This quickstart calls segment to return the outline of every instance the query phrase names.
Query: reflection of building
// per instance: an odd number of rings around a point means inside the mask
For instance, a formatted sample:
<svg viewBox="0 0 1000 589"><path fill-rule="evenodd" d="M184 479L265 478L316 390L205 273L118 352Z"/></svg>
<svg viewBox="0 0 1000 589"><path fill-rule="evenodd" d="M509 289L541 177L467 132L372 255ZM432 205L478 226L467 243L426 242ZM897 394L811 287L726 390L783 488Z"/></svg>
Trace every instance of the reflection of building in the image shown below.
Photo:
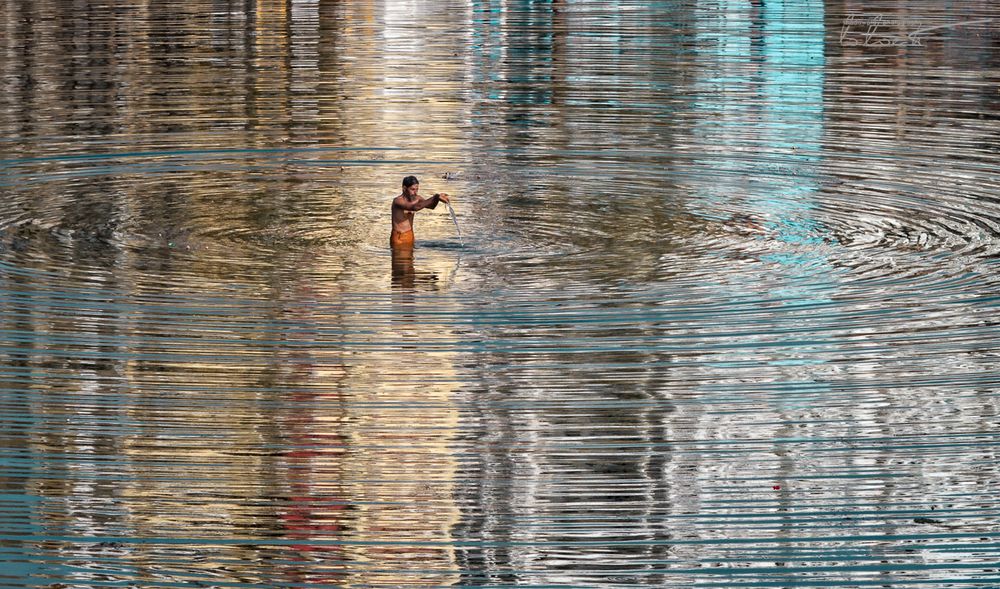
<svg viewBox="0 0 1000 589"><path fill-rule="evenodd" d="M686 462L679 462L670 441L682 438L690 422L677 416L668 383L671 378L669 358L655 352L608 352L599 355L602 368L611 363L623 365L629 377L618 378L587 363L577 363L573 354L539 349L528 357L486 353L475 358L484 387L470 401L465 429L477 432L477 451L457 492L459 504L468 507L455 534L457 541L490 539L483 547L472 544L458 551L463 585L510 583L514 579L527 583L578 586L593 580L593 562L612 563L621 571L645 566L639 563L663 560L676 549L669 541L682 533L667 517L672 511L691 507L692 483L679 485L674 477ZM533 341L583 341L601 336L599 328L532 325ZM487 335L492 342L518 347L519 339L500 327Z"/></svg>
<svg viewBox="0 0 1000 589"><path fill-rule="evenodd" d="M384 16L327 3L252 2L248 11L214 10L207 28L201 8L140 1L122 19L91 5L74 7L44 2L9 2L0 7L7 31L1 68L0 128L12 141L0 147L6 157L26 159L13 171L33 181L18 183L0 206L0 226L23 217L34 222L29 260L60 280L0 284L34 304L11 310L13 331L52 346L52 356L24 357L25 380L37 371L24 411L39 428L24 433L24 460L44 465L25 482L23 496L44 498L43 508L28 505L21 533L140 539L148 543L92 542L66 547L60 559L106 557L111 572L85 572L64 581L84 583L115 574L126 580L155 583L219 573L246 582L341 580L347 572L364 584L370 568L392 561L401 573L399 584L413 585L407 571L436 569L431 583L446 582L454 566L448 536L457 516L451 496L454 461L449 444L457 418L451 402L451 358L409 353L437 383L384 384L381 373L396 367L391 351L366 352L346 363L350 345L336 339L344 322L335 309L342 291L352 287L343 252L281 239L316 218L337 220L337 239L353 246L375 221L387 221L388 203L371 217L338 215L338 206L359 196L311 174L324 167L271 155L220 155L217 151L310 146L426 147L424 121L456 116L455 65L420 81L423 95L439 94L416 121L404 113L415 97L405 94L385 121L375 116L385 103L379 93L400 54L378 36ZM375 165L357 173L374 193L397 189L402 173L422 172ZM421 157L441 159L457 152L461 129L448 128ZM388 255L383 262L352 270L388 292L390 271ZM81 308L68 313L43 303L48 288L74 298ZM378 335L388 342L438 333L390 325ZM372 48L380 51L375 71L344 57ZM428 406L414 428L412 411L392 409L394 397ZM428 550L392 547L386 537L444 544ZM419 266L449 272L455 260L428 254ZM23 561L43 563L29 573L49 573L39 548L25 548ZM422 37L420 30L396 22L392 38ZM443 216L423 219L424 236L449 220ZM286 549L253 545L276 538L295 542ZM264 570L260 560L278 553L281 566Z"/></svg>
<svg viewBox="0 0 1000 589"><path fill-rule="evenodd" d="M820 158L824 128L824 10L822 2L812 1L796 5L794 12L782 5L733 2L723 11L707 10L699 13L698 28L706 64L694 85L696 96L693 106L700 116L692 134L692 144L706 151L706 157L697 161L711 181L697 184L693 189L704 196L699 205L709 211L737 211L740 216L759 220L783 249L767 253L765 261L782 265L782 283L765 286L766 292L779 292L798 301L815 297L813 292L822 291L827 298L832 291L828 288L818 289L813 279L827 263L822 254L807 246L823 243L815 199L821 181Z"/></svg>
<svg viewBox="0 0 1000 589"><path fill-rule="evenodd" d="M458 426L458 413L453 400L455 377L447 354L420 351L421 346L430 345L443 334L433 326L422 326L420 320L407 319L405 309L393 309L393 320L373 335L389 344L386 350L364 354L344 384L352 391L351 402L346 408L345 425L350 444L348 494L355 505L350 539L361 544L349 549L352 559L364 567L371 566L385 572L359 572L351 577L351 582L407 586L429 583L436 586L450 583L455 571L455 558L451 532L459 517L454 495L457 466L453 442ZM360 329L370 329L371 325L356 325Z"/></svg>

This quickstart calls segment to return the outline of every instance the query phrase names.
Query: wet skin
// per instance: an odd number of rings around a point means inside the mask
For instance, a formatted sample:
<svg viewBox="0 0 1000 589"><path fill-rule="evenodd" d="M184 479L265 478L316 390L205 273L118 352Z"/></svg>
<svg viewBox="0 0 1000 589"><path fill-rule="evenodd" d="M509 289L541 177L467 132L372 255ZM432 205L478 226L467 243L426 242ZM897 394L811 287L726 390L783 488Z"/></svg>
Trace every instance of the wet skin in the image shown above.
<svg viewBox="0 0 1000 589"><path fill-rule="evenodd" d="M434 209L439 202L450 202L447 194L443 193L436 194L426 200L418 195L419 183L408 187L403 187L402 193L392 201L392 228L393 232L406 233L412 231L414 213L425 208Z"/></svg>

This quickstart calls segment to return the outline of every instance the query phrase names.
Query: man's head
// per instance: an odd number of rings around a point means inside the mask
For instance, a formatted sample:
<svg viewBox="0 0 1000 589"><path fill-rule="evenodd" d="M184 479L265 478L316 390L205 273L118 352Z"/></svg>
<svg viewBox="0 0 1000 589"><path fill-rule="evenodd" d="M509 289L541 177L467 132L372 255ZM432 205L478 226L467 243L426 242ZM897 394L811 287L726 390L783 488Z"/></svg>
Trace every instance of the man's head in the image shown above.
<svg viewBox="0 0 1000 589"><path fill-rule="evenodd" d="M402 182L403 192L406 195L411 197L416 195L419 187L419 183L418 179L414 176L411 175L404 178Z"/></svg>

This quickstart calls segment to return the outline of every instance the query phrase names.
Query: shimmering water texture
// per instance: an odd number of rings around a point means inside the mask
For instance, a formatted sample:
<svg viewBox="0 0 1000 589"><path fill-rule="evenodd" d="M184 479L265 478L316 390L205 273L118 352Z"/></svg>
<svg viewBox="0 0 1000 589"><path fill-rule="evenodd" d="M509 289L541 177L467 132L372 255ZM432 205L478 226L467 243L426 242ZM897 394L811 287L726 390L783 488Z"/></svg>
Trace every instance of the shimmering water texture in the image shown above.
<svg viewBox="0 0 1000 589"><path fill-rule="evenodd" d="M994 2L693 2L286 2L5 0L0 9L0 586L13 588L354 587L999 587L1000 583L1000 391L998 315L1000 304L1000 5ZM389 252L389 202L409 173L419 176L423 195L448 192L454 206L417 212L413 252Z"/></svg>

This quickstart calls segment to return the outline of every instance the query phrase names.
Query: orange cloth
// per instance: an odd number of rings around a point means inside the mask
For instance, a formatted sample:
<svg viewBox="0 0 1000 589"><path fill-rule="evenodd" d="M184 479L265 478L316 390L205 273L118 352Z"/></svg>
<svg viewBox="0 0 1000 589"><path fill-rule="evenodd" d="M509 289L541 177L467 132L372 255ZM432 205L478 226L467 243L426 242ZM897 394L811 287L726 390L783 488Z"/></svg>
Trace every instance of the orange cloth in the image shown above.
<svg viewBox="0 0 1000 589"><path fill-rule="evenodd" d="M405 248L412 248L414 245L414 234L412 230L404 232L393 230L390 237L390 247L394 249Z"/></svg>

